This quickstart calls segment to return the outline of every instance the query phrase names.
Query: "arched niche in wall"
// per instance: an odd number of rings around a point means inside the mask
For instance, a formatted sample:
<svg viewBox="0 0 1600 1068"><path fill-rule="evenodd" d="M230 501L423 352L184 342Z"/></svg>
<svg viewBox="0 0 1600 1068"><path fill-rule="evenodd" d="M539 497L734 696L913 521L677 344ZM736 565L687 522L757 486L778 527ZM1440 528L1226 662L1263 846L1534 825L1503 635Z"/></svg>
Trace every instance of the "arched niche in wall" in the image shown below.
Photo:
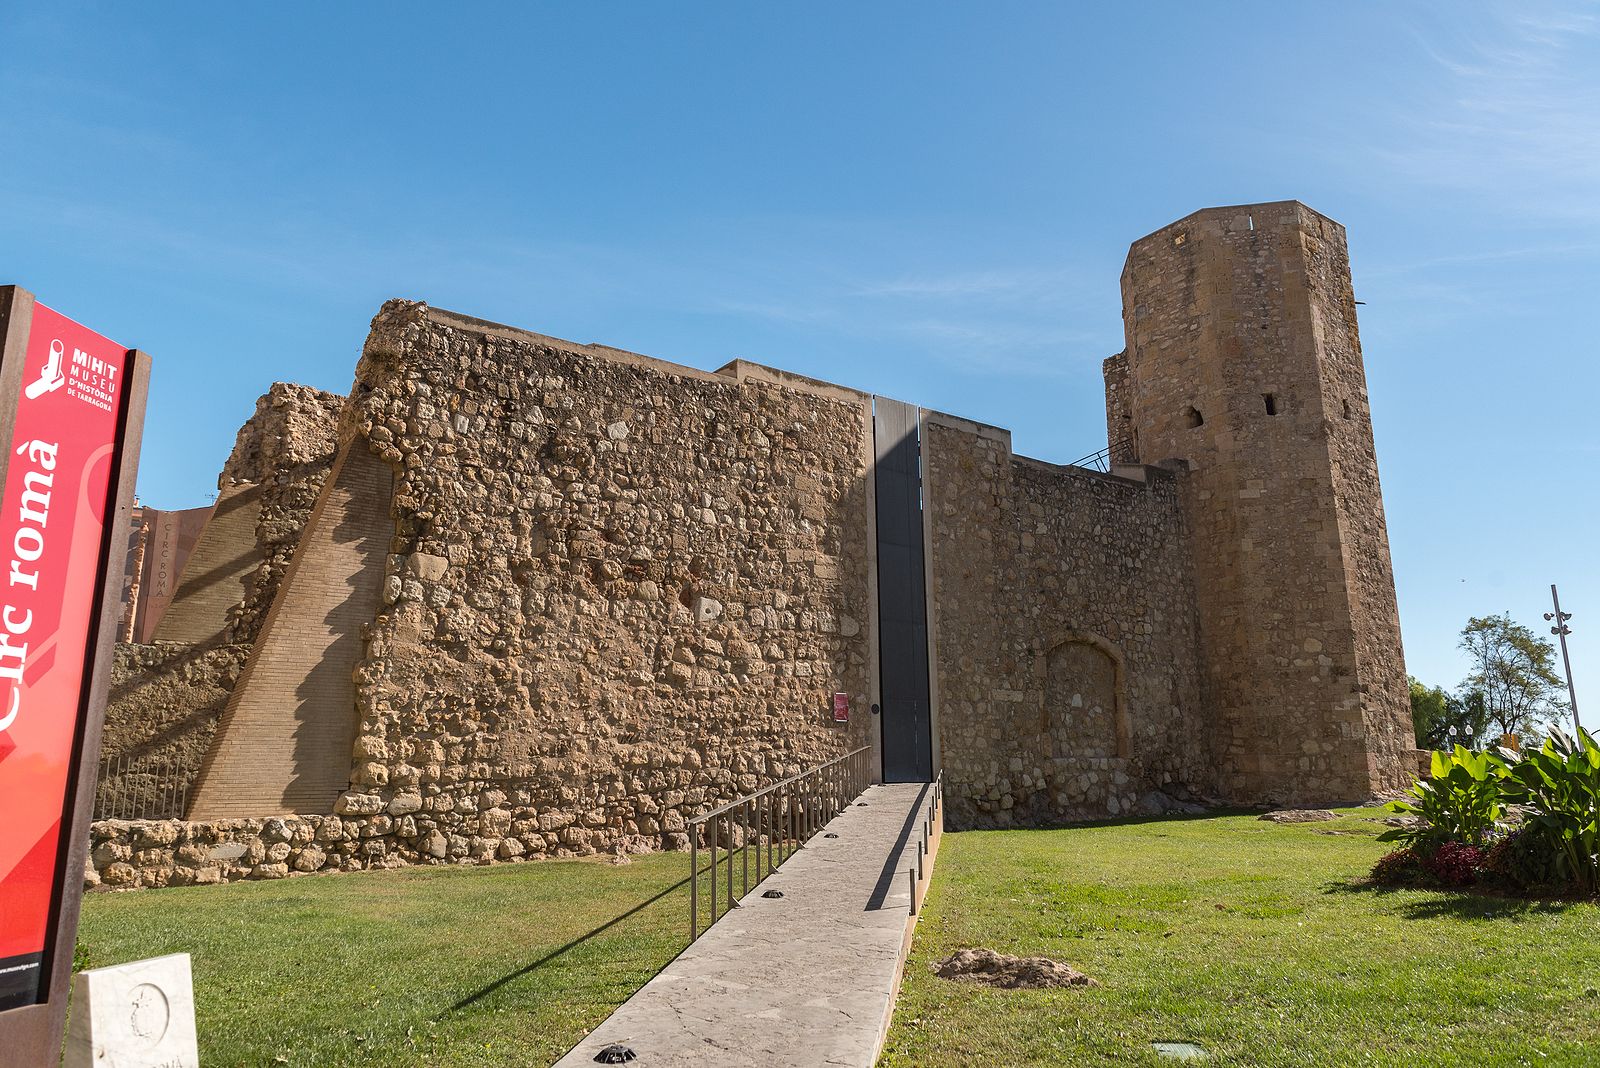
<svg viewBox="0 0 1600 1068"><path fill-rule="evenodd" d="M1056 758L1128 758L1131 753L1131 721L1127 707L1124 659L1118 647L1096 633L1072 630L1056 634L1036 648L1034 663L1043 698L1041 729L1048 736L1050 755Z"/></svg>

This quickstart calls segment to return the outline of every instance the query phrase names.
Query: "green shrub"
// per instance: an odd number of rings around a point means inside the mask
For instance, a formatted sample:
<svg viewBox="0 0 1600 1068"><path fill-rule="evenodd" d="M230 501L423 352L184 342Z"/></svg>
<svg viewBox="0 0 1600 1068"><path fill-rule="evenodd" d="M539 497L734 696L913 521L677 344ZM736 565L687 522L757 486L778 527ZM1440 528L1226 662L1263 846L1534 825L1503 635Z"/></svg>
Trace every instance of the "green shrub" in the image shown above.
<svg viewBox="0 0 1600 1068"><path fill-rule="evenodd" d="M1548 837L1529 825L1524 825L1495 844L1486 861L1485 870L1494 881L1509 890L1520 892L1565 892L1571 888L1561 853Z"/></svg>
<svg viewBox="0 0 1600 1068"><path fill-rule="evenodd" d="M1526 830L1541 837L1557 859L1563 881L1590 895L1600 892L1600 747L1592 736L1581 729L1576 738L1556 728L1540 749L1525 753L1505 764L1506 777L1500 788L1506 803L1522 806L1526 811Z"/></svg>
<svg viewBox="0 0 1600 1068"><path fill-rule="evenodd" d="M1451 753L1436 751L1432 754L1432 778L1415 784L1409 791L1410 798L1387 803L1387 811L1419 817L1424 823L1418 826L1394 829L1380 836L1379 841L1404 841L1429 853L1447 841L1482 847L1486 843L1504 810L1501 787L1508 766L1501 757L1485 752L1473 752L1458 744Z"/></svg>

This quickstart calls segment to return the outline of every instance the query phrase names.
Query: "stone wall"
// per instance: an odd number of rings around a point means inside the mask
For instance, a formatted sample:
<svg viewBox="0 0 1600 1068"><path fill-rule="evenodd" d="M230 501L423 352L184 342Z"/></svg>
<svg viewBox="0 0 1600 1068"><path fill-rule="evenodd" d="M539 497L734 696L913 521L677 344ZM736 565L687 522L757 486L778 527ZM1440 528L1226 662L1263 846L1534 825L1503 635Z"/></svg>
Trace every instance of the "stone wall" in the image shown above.
<svg viewBox="0 0 1600 1068"><path fill-rule="evenodd" d="M298 817L191 822L175 819L153 820L105 820L92 823L89 855L84 876L86 888L126 889L213 884L251 879L272 879L324 871L359 870L367 866L359 828L347 828L337 816Z"/></svg>
<svg viewBox="0 0 1600 1068"><path fill-rule="evenodd" d="M1415 743L1397 602L1356 313L1345 230L1341 225L1305 208L1307 232L1302 241L1306 264L1306 285L1322 371L1321 422L1331 468L1332 489L1340 525L1341 563L1353 627L1355 678L1363 720L1361 733L1371 791L1402 791L1414 781Z"/></svg>
<svg viewBox="0 0 1600 1068"><path fill-rule="evenodd" d="M248 644L255 640L287 571L307 521L336 455L338 416L345 402L339 395L295 384L275 383L257 402L254 416L242 426L218 480L219 491L233 485L252 484L262 487L256 530L257 563L242 600L231 616L226 641Z"/></svg>
<svg viewBox="0 0 1600 1068"><path fill-rule="evenodd" d="M1399 786L1409 771L1409 712L1342 228L1295 201L1198 212L1133 244L1123 275L1127 370L1108 364L1108 390L1125 389L1140 460L1180 458L1191 468L1183 493L1193 543L1206 704L1223 788L1235 799L1329 803Z"/></svg>
<svg viewBox="0 0 1600 1068"><path fill-rule="evenodd" d="M203 528L177 582L178 592L166 614L178 619L148 645L123 644L116 649L102 744L97 812L176 814L214 736L217 720L239 675L332 460L337 412L343 398L306 387L277 383L257 403L255 414L243 426L218 482L221 521ZM244 502L248 507L223 508L223 501Z"/></svg>
<svg viewBox="0 0 1600 1068"><path fill-rule="evenodd" d="M574 344L396 300L376 317L337 427L334 398L275 386L237 444L221 484L260 497L254 564L216 642L120 653L128 675L107 734L124 746L181 749L184 769L215 730L191 817L265 838L268 817L298 816L323 858L303 870L503 859L682 846L686 818L781 776L882 738L866 708L879 697L872 396L739 361L710 373L600 346ZM1410 772L1405 675L1342 228L1290 202L1201 212L1133 244L1123 276L1127 349L1105 362L1110 475L1013 456L1007 431L924 411L921 438L934 756L947 778L952 826L1029 825L1182 809L1211 796L1247 802L1353 800L1399 785ZM212 859L106 833L136 871L209 870ZM216 878L267 877L299 862L294 833L248 863L223 866ZM834 724L833 694L848 694L854 715ZM221 831L178 829L203 845Z"/></svg>
<svg viewBox="0 0 1600 1068"><path fill-rule="evenodd" d="M1172 810L1214 789L1199 689L1197 638L1188 543L1180 505L1181 474L1138 467L1122 477L1014 457L1007 432L928 412L924 416L924 451L931 534L930 552L941 748L951 827L1030 825Z"/></svg>
<svg viewBox="0 0 1600 1068"><path fill-rule="evenodd" d="M1112 464L1133 464L1138 463L1137 432L1132 421L1130 386L1128 379L1128 364L1125 352L1119 352L1103 362L1109 459Z"/></svg>
<svg viewBox="0 0 1600 1068"><path fill-rule="evenodd" d="M835 691L868 704L872 644L867 473L870 398L742 363L713 374L596 346L576 345L403 302L390 302L375 318L341 433L348 450L368 450L394 471L393 536L349 711L355 741L351 785L334 810L364 836L364 864L564 854L682 844L685 816L865 743L866 716L838 726L829 716ZM296 703L284 679L263 679L259 698L240 685L237 701Z"/></svg>

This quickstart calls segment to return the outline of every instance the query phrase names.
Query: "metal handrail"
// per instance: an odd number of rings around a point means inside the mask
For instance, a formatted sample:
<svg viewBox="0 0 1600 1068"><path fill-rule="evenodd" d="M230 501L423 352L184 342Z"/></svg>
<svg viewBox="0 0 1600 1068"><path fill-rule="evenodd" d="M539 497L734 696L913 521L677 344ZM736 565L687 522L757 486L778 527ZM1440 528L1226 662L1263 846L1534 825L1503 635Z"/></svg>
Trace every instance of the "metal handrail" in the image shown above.
<svg viewBox="0 0 1600 1068"><path fill-rule="evenodd" d="M1071 462L1068 466L1078 467L1108 473L1113 465L1112 455L1121 453L1128 444L1128 439L1119 439L1110 443L1106 447Z"/></svg>
<svg viewBox="0 0 1600 1068"><path fill-rule="evenodd" d="M710 925L729 909L739 907L734 893L736 866L739 870L740 898L760 883L863 792L871 782L871 746L865 746L691 818L685 825L690 847L690 942L700 934L700 883L702 874L709 873ZM726 852L726 893L719 908L719 884ZM703 872L699 857L702 838L710 855L710 864ZM750 879L752 845L755 851L756 880Z"/></svg>
<svg viewBox="0 0 1600 1068"><path fill-rule="evenodd" d="M916 867L908 869L910 896L910 914L914 917L920 913L922 900L921 894L926 894L925 863L931 865L932 852L937 840L936 826L942 829L943 791L943 771L941 770L932 783L930 804L922 823L922 833L919 841Z"/></svg>

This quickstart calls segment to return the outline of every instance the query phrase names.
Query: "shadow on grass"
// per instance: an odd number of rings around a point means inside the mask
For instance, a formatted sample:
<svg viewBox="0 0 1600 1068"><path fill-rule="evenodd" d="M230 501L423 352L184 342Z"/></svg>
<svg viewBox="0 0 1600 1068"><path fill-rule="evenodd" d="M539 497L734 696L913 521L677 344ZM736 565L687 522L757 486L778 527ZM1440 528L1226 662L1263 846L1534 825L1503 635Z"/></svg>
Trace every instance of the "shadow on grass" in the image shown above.
<svg viewBox="0 0 1600 1068"><path fill-rule="evenodd" d="M1055 830L1111 828L1158 824L1205 821L1223 817L1259 816L1270 809L1263 807L1225 807L1211 808L1199 813L1176 812L1163 814L1126 816L1115 818L1068 821L1060 821L1026 815L1032 822L1026 826L965 826L948 822L945 829L950 832L981 831L1007 833L1026 833Z"/></svg>
<svg viewBox="0 0 1600 1068"><path fill-rule="evenodd" d="M1415 887L1388 886L1365 880L1328 882L1321 887L1324 894L1367 894L1383 897L1399 894L1426 894L1399 902L1396 910L1403 918L1423 920L1445 918L1468 919L1499 919L1563 913L1576 906L1594 903L1588 899L1573 897L1518 897L1502 894L1487 888Z"/></svg>
<svg viewBox="0 0 1600 1068"><path fill-rule="evenodd" d="M591 939L600 935L672 894L685 888L691 880L686 877L610 920L522 967L503 976L457 1002L437 1015L434 1019L442 1019L446 1014L459 1011L468 1007L517 979L533 972Z"/></svg>

